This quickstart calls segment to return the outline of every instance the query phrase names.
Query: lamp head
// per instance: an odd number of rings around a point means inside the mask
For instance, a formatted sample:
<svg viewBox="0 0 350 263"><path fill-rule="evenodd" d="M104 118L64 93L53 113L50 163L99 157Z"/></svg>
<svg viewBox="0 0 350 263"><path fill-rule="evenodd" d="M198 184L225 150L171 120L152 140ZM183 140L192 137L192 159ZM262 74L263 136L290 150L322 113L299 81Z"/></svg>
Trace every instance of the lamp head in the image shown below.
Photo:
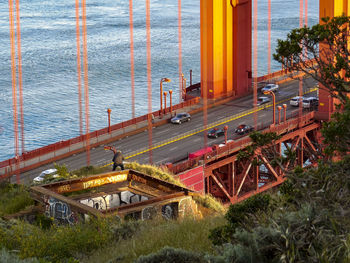
<svg viewBox="0 0 350 263"><path fill-rule="evenodd" d="M165 82L171 82L171 79L167 78L162 78L162 81Z"/></svg>

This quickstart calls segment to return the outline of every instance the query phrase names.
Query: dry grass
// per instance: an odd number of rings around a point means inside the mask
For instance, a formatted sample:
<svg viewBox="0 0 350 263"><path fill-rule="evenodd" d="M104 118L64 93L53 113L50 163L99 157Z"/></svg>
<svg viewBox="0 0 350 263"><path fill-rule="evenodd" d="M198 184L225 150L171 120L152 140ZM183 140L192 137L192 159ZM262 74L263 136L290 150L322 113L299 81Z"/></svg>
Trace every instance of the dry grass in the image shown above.
<svg viewBox="0 0 350 263"><path fill-rule="evenodd" d="M145 255L156 252L166 246L178 248L201 253L215 253L214 248L208 237L210 229L212 229L225 223L224 216L212 216L200 220L196 220L191 218L187 218L181 221L166 221L162 220L142 222L140 229L131 239L123 240L116 242L93 253L90 257L80 256L79 259L82 262L92 263L111 262L132 262L142 255Z"/></svg>

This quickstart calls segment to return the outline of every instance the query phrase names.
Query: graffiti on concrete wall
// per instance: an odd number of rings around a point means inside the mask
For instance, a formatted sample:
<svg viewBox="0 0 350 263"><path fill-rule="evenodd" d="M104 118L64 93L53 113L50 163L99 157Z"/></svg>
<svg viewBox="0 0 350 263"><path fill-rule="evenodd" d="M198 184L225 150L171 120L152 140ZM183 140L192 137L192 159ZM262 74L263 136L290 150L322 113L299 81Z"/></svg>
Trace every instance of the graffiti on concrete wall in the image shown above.
<svg viewBox="0 0 350 263"><path fill-rule="evenodd" d="M73 224L77 222L77 219L74 213L74 212L71 211L70 206L66 203L54 198L50 196L45 198L45 215L48 217L52 217L56 221L63 223Z"/></svg>
<svg viewBox="0 0 350 263"><path fill-rule="evenodd" d="M123 191L123 192L112 194L101 196L90 198L80 200L80 203L91 207L100 210L105 210L127 204L136 203L150 199L148 197L135 194L129 191Z"/></svg>

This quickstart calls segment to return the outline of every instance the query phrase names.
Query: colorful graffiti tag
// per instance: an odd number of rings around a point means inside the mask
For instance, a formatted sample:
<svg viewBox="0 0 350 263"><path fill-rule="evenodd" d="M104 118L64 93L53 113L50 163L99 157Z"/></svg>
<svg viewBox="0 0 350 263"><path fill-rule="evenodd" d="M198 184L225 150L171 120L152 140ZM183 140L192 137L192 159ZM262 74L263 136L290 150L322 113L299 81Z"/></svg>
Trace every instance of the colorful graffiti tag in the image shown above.
<svg viewBox="0 0 350 263"><path fill-rule="evenodd" d="M66 203L65 203L50 196L45 198L45 215L52 218L56 221L60 223L64 223L73 224L77 222L77 219L74 213L74 212L71 211L70 206Z"/></svg>

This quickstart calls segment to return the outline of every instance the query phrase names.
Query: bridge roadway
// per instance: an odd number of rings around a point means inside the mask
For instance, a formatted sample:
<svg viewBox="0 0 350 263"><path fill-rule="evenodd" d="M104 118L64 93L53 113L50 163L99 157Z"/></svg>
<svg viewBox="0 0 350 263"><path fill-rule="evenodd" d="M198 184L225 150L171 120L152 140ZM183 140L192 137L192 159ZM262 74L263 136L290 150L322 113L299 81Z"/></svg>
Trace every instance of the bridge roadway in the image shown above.
<svg viewBox="0 0 350 263"><path fill-rule="evenodd" d="M153 144L156 145L152 151L153 163L158 164L163 164L169 162L175 162L187 158L188 154L204 147L203 118L203 113L200 112L192 115L191 121L177 125L169 123L164 125L153 128L152 134L153 138ZM245 114L252 108L253 102L253 96L249 95L226 103L208 110L208 127L216 123L221 123L218 127L228 126L228 139L236 139L238 136L234 134L234 129L240 124L245 124L254 125L254 114ZM139 153L144 149L148 149L148 132L146 131L135 135L121 139L110 144L121 150L128 161L137 161L140 163L149 163L149 152ZM294 80L280 85L280 90L276 94L276 106L285 103L288 105L287 110L287 115L295 114L298 110L298 107L293 107L289 105L289 99L298 94L299 86L299 82ZM91 165L98 166L106 165L110 163L113 156L112 151L105 151L102 146L91 149L90 154ZM59 164L65 164L69 170L74 170L86 166L86 153L79 153L56 162ZM28 183L42 171L53 167L53 164L47 164L21 174L21 183ZM269 125L272 121L272 108L271 106L258 112L258 125ZM317 84L313 79L305 79L303 86L304 91L314 88ZM224 137L220 137L216 139L207 138L208 145L219 144L224 141ZM305 96L315 95L315 91ZM278 112L276 108L276 122ZM15 182L15 176L11 179ZM261 96L260 91L258 96ZM227 122L228 119L232 120Z"/></svg>

